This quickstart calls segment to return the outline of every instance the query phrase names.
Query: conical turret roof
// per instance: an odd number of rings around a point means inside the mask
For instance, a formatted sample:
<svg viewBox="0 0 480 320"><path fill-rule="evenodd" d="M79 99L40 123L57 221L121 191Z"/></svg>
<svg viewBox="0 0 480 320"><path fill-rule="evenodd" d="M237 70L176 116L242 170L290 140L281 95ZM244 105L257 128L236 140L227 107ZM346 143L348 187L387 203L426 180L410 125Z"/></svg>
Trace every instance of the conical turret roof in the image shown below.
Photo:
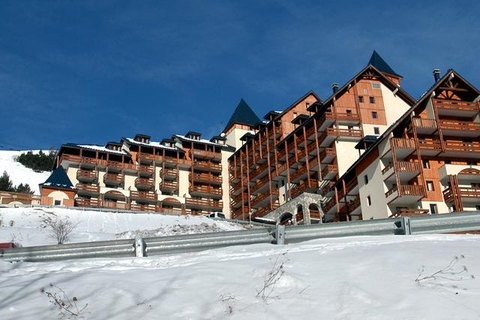
<svg viewBox="0 0 480 320"><path fill-rule="evenodd" d="M253 126L257 124L260 120L259 118L242 98L236 108L230 119L227 124L224 130L225 131L233 124L235 123L244 124L251 126Z"/></svg>
<svg viewBox="0 0 480 320"><path fill-rule="evenodd" d="M373 66L379 70L380 71L387 74L393 75L398 77L402 77L402 76L396 73L385 61L378 53L374 50L368 64Z"/></svg>

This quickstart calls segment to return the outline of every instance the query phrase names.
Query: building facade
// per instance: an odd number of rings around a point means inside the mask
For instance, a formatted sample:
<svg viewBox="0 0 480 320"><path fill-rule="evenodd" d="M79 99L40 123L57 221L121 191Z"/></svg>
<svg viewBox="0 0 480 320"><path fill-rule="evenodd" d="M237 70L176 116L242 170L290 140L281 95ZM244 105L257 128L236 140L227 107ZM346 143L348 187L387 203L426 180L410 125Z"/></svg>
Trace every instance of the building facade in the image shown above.
<svg viewBox="0 0 480 320"><path fill-rule="evenodd" d="M472 210L479 210L480 182L480 136L479 91L451 69L441 78L436 71L434 86L417 101L400 87L402 78L374 51L366 67L343 85L332 84L332 96L323 101L311 90L281 111L270 111L261 120L242 98L221 134L209 140L202 139L200 133L190 132L153 143L150 136L141 134L102 146L63 144L58 153L55 168L63 168L74 189L63 201L79 206L98 207L184 214L207 214L221 211L228 217L245 220L265 218L274 211L276 223L284 223L285 218L296 223L307 223L384 218L392 216ZM288 217L281 214L280 209L302 194L312 195L297 200L309 213L304 217L301 207ZM41 191L44 204L58 203L58 199L51 199ZM44 187L53 196L51 184ZM310 206L305 199L317 201Z"/></svg>

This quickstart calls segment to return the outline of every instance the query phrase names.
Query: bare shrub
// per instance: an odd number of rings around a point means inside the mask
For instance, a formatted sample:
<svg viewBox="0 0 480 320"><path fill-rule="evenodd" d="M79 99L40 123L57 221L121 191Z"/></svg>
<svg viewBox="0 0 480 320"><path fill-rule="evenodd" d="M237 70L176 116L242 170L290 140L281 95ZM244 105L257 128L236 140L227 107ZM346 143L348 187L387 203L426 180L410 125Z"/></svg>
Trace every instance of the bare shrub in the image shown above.
<svg viewBox="0 0 480 320"><path fill-rule="evenodd" d="M445 280L452 281L460 281L476 279L473 275L469 275L468 268L464 265L461 266L457 264L461 261L465 259L465 255L459 255L461 256L456 256L444 267L430 274L424 275L425 268L423 265L420 272L415 281L420 284L427 281Z"/></svg>
<svg viewBox="0 0 480 320"><path fill-rule="evenodd" d="M50 283L50 289L41 288L41 293L46 295L49 299L49 301L53 306L57 307L60 311L59 315L66 317L69 319L72 318L79 317L83 311L87 308L88 304L87 302L82 308L77 307L78 298L74 295L71 299L62 288Z"/></svg>
<svg viewBox="0 0 480 320"><path fill-rule="evenodd" d="M281 279L285 272L284 267L285 263L290 260L286 256L287 252L283 252L277 256L271 269L265 276L263 285L261 289L257 291L256 297L261 297L264 302L268 303L268 301L275 288L275 286L280 279Z"/></svg>
<svg viewBox="0 0 480 320"><path fill-rule="evenodd" d="M77 227L77 223L72 223L68 218L64 218L54 217L56 218L48 217L44 217L42 220L42 226L45 228L49 228L51 231L50 237L56 240L58 244L63 244L68 241L71 234L75 229Z"/></svg>

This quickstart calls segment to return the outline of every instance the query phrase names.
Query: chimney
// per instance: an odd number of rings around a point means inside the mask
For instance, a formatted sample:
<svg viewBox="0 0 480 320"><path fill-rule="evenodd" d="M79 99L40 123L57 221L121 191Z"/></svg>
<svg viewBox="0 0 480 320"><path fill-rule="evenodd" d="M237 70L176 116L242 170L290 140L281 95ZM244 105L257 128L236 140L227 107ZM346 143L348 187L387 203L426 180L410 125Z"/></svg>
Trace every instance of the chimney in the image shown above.
<svg viewBox="0 0 480 320"><path fill-rule="evenodd" d="M333 94L337 93L339 89L338 83L333 83L332 86Z"/></svg>
<svg viewBox="0 0 480 320"><path fill-rule="evenodd" d="M438 80L440 79L440 69L434 69L433 73L434 77L435 83L439 81Z"/></svg>

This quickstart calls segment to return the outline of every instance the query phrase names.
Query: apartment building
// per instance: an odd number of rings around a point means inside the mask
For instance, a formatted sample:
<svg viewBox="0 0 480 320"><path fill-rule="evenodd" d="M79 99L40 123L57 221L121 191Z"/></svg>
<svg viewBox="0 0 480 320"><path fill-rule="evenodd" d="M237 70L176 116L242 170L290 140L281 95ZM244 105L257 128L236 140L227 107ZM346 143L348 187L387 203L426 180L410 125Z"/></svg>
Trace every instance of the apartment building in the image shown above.
<svg viewBox="0 0 480 320"><path fill-rule="evenodd" d="M133 138L123 138L118 142L108 142L106 146L67 144L62 145L57 155L54 174L41 186L42 200L44 204L74 205L82 207L98 207L184 214L207 214L213 212L229 212L229 206L224 204L224 199L228 199L228 185L226 163L222 165L222 159L227 159L234 149L226 145L226 138L218 136L208 140L202 139L200 133L189 132L185 135L175 135L160 142L154 142L149 135L138 134ZM63 190L55 178L60 176L58 167L65 171L66 177L61 177L63 181L68 180L73 188ZM56 189L57 193L52 193L52 189ZM72 195L71 189L76 190ZM71 191L68 195L65 190Z"/></svg>
<svg viewBox="0 0 480 320"><path fill-rule="evenodd" d="M357 217L367 219L426 214L480 210L480 92L454 70L449 70L441 79L439 70L434 70L435 83L404 115L373 143L368 146L360 158L347 171L325 195L329 198L324 207L326 216L342 215L350 219Z"/></svg>
<svg viewBox="0 0 480 320"><path fill-rule="evenodd" d="M321 101L314 92L309 92L282 112L270 112L264 117L264 121L251 128L252 132L246 133L242 138L243 144L229 159L231 210L233 218L245 219L261 217L305 192L316 193L328 197L330 189L337 181L361 155L361 146L371 143L416 102L400 86L401 77L382 59L378 53L374 52L367 66L341 87L337 84L332 84L333 94L326 101ZM310 218L323 221L344 220L348 218L339 214L333 216L321 217L315 211ZM227 139L232 128L227 128L226 133Z"/></svg>
<svg viewBox="0 0 480 320"><path fill-rule="evenodd" d="M332 95L323 101L315 92L309 91L283 110L272 110L260 119L242 98L222 133L210 140L202 139L200 133L190 132L157 142L152 141L150 136L141 134L102 146L69 144L62 145L58 153L55 168L62 168L65 178L58 172L42 187L42 203L111 208L184 214L204 214L221 211L228 217L245 220L265 217L287 204L313 194L320 201L309 209L307 223L383 218L393 216L479 209L480 181L480 136L479 91L451 69L440 79L439 71L435 73L435 84L417 101L400 87L401 78L375 50L366 66L341 86L336 83L332 84ZM293 213L293 223L302 223L304 212ZM72 186L66 187L65 176ZM277 222L284 223L281 217L276 217Z"/></svg>

